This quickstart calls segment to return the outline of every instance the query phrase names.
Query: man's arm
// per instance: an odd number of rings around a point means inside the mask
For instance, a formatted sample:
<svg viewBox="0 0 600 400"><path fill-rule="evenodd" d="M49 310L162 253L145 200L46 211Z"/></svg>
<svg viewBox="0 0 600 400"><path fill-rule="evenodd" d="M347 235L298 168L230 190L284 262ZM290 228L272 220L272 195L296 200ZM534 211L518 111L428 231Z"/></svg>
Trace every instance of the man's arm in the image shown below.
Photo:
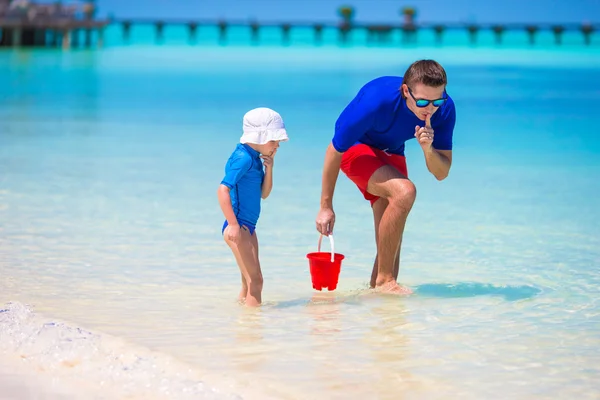
<svg viewBox="0 0 600 400"><path fill-rule="evenodd" d="M452 159L452 150L438 150L431 146L427 149L424 149L425 160L428 170L440 181L444 179L448 176L451 167Z"/></svg>
<svg viewBox="0 0 600 400"><path fill-rule="evenodd" d="M322 175L322 182L320 208L316 221L316 227L319 232L326 236L333 232L335 221L335 214L333 210L333 197L341 163L342 154L362 137L371 127L380 104L380 99L372 93L359 93L344 110L336 122L334 136L326 151Z"/></svg>
<svg viewBox="0 0 600 400"><path fill-rule="evenodd" d="M325 158L322 175L321 201L320 202L321 208L332 208L332 200L340 168L342 155L343 153L338 152L334 147L332 143L330 143L326 150Z"/></svg>
<svg viewBox="0 0 600 400"><path fill-rule="evenodd" d="M456 113L453 101L449 99L447 109L443 110L441 125L437 126L434 131L431 127L431 114L426 118L426 126L421 135L417 135L424 153L426 165L428 169L435 177L439 181L443 180L448 177L452 162L452 141L456 118Z"/></svg>

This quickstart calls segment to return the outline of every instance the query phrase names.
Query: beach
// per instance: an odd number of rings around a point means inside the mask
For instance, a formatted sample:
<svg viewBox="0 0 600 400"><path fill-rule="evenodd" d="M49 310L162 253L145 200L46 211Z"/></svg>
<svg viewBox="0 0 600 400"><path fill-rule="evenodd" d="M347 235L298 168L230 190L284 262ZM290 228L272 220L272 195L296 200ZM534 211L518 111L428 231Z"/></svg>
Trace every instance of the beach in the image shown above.
<svg viewBox="0 0 600 400"><path fill-rule="evenodd" d="M480 47L426 45L410 49L382 47L204 45L193 47L176 43L159 46L144 43L87 51L29 50L0 52L0 86L5 88L0 109L0 311L0 399L77 398L251 399L356 398L391 399L484 398L598 398L600 330L600 239L597 174L600 170L600 144L590 132L600 121L594 112L581 112L600 98L600 53L594 46ZM412 60L423 56L438 59L448 70L448 91L458 107L450 178L440 183L425 168L422 152L414 141L407 144L408 173L417 188L417 199L404 234L399 281L416 291L409 297L380 296L367 289L375 251L371 210L354 185L340 173L334 199L336 215L335 250L345 255L337 291L317 293L311 286L306 254L317 249L318 234L313 223L318 211L323 157L338 114L364 83L378 76L401 74ZM269 106L283 115L290 138L276 153L273 194L265 201L257 229L265 282L263 306L254 311L238 305L239 271L221 235L223 217L215 197L227 159L239 140L243 113L256 106Z"/></svg>

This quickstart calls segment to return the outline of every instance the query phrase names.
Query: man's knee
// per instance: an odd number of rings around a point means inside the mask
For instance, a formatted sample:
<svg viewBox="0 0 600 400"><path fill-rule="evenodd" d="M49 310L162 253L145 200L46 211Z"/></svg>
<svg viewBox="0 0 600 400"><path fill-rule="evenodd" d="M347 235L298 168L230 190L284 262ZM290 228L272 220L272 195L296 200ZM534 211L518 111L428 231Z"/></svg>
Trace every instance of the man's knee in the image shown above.
<svg viewBox="0 0 600 400"><path fill-rule="evenodd" d="M386 165L375 171L369 180L367 188L368 192L374 195L387 200L391 205L399 202L412 204L416 197L416 188L414 184L392 166Z"/></svg>
<svg viewBox="0 0 600 400"><path fill-rule="evenodd" d="M387 198L389 204L405 207L409 209L412 207L416 198L416 187L410 180L406 179L396 179L390 182Z"/></svg>

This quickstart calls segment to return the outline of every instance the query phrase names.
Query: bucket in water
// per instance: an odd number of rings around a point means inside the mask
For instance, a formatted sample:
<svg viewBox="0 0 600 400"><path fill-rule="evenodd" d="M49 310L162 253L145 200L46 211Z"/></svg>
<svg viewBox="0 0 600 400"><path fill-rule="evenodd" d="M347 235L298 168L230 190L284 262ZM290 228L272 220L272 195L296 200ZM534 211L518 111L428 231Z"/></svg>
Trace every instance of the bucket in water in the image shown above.
<svg viewBox="0 0 600 400"><path fill-rule="evenodd" d="M324 288L328 288L329 292L336 289L341 268L341 262L345 257L343 254L335 253L333 236L329 235L328 237L330 241L331 252L321 252L322 234L319 238L317 252L308 253L309 265L313 288L320 291Z"/></svg>

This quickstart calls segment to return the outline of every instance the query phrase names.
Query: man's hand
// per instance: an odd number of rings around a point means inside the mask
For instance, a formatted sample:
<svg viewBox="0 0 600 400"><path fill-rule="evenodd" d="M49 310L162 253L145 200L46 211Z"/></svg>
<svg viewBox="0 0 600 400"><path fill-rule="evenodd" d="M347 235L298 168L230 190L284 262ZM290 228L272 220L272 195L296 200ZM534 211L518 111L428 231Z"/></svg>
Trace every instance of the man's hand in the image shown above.
<svg viewBox="0 0 600 400"><path fill-rule="evenodd" d="M431 115L428 115L426 119L426 126L421 128L418 126L415 127L415 135L424 153L426 164L429 171L440 181L444 179L448 176L452 160L452 150L436 150L432 145L434 136L430 121Z"/></svg>
<svg viewBox="0 0 600 400"><path fill-rule="evenodd" d="M332 208L324 208L322 207L319 212L316 219L316 227L319 232L323 235L328 236L333 232L333 228L335 223L335 214Z"/></svg>
<svg viewBox="0 0 600 400"><path fill-rule="evenodd" d="M419 127L418 124L415 128L415 136L421 147L424 151L429 150L432 146L434 135L434 131L431 127L431 121L430 123L431 114L429 114L426 119L426 123L425 127Z"/></svg>

